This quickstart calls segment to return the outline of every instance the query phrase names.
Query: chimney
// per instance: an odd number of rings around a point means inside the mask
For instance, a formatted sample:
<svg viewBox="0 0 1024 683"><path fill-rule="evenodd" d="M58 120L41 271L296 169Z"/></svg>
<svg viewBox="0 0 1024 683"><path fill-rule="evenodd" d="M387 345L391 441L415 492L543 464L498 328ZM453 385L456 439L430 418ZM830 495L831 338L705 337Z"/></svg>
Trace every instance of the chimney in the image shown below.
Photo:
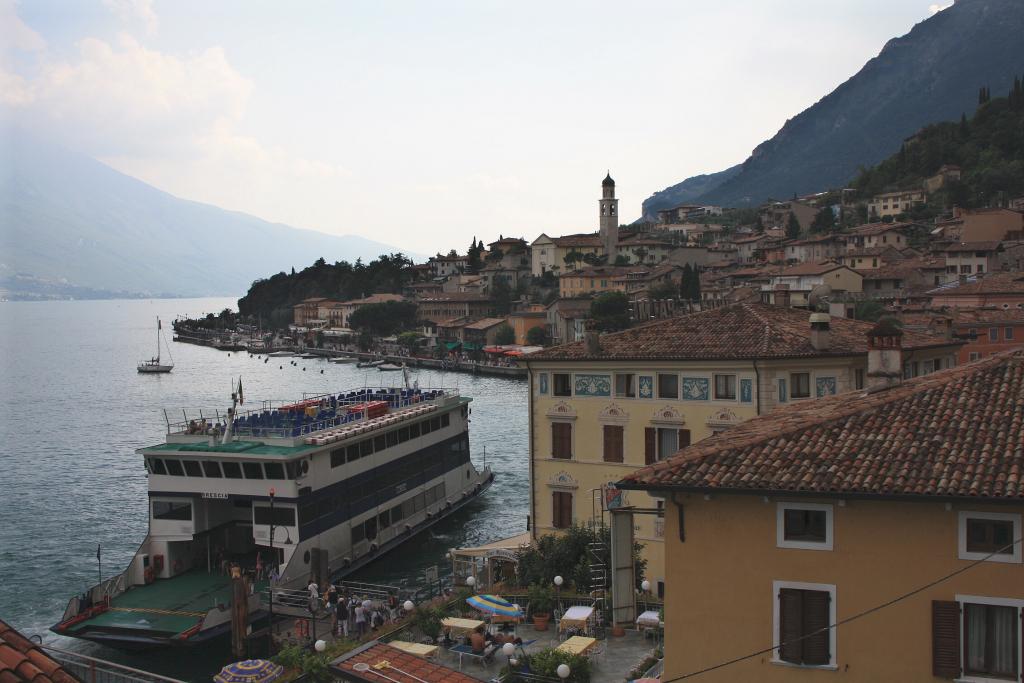
<svg viewBox="0 0 1024 683"><path fill-rule="evenodd" d="M813 348L817 351L828 351L830 347L830 315L826 313L814 313L810 315L810 341Z"/></svg>
<svg viewBox="0 0 1024 683"><path fill-rule="evenodd" d="M592 356L601 354L600 336L600 332L593 327L588 325L584 333L584 346L586 354Z"/></svg>
<svg viewBox="0 0 1024 683"><path fill-rule="evenodd" d="M774 301L775 305L783 307L790 307L790 299L789 284L777 284L774 289Z"/></svg>
<svg viewBox="0 0 1024 683"><path fill-rule="evenodd" d="M903 374L901 345L902 333L893 318L883 318L867 333L868 341L868 356L867 391L871 393L891 388L897 386L901 383Z"/></svg>

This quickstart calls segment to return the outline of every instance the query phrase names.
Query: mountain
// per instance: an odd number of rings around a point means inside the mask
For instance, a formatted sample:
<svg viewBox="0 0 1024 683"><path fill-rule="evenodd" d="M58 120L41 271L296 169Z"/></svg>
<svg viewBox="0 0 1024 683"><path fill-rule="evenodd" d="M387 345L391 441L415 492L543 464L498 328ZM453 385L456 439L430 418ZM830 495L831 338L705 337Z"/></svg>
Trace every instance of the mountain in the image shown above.
<svg viewBox="0 0 1024 683"><path fill-rule="evenodd" d="M970 114L976 108L979 88L987 85L995 95L1005 95L1012 86L1014 76L1024 72L1024 2L1020 0L957 0L954 5L917 24L907 35L893 39L855 75L824 98L787 122L773 138L757 146L738 173L696 198L696 202L733 206L756 205L770 198L782 199L846 185L862 167L872 166L897 151L902 141L928 123L960 119L962 113ZM672 201L658 192L643 203L645 216L672 205Z"/></svg>
<svg viewBox="0 0 1024 683"><path fill-rule="evenodd" d="M641 220L657 222L657 211L665 209L691 202L701 196L708 193L723 183L738 174L742 169L742 165L738 164L725 170L716 173L694 176L658 192L643 203L643 215Z"/></svg>
<svg viewBox="0 0 1024 683"><path fill-rule="evenodd" d="M41 283L37 293L45 297L58 285L99 296L121 293L185 296L227 295L245 292L253 281L293 267L301 268L322 257L329 261L367 259L399 249L355 236L334 236L279 224L202 203L180 199L85 156L18 132L8 135L0 154L0 279L9 290L13 281L22 289Z"/></svg>

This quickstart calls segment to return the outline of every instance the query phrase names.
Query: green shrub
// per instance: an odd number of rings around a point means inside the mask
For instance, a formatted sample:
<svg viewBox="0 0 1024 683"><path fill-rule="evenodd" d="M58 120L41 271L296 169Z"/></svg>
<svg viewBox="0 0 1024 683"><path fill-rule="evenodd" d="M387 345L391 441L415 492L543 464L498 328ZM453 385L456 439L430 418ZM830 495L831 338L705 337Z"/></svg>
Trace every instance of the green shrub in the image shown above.
<svg viewBox="0 0 1024 683"><path fill-rule="evenodd" d="M532 614L550 614L553 604L553 597L551 588L545 585L535 583L530 586L528 592L529 606Z"/></svg>
<svg viewBox="0 0 1024 683"><path fill-rule="evenodd" d="M558 666L564 663L570 667L570 676L564 680L568 683L589 683L591 674L591 663L585 656L566 653L553 648L549 648L529 655L530 668L533 674L559 680L557 673Z"/></svg>
<svg viewBox="0 0 1024 683"><path fill-rule="evenodd" d="M440 635L442 628L441 620L445 617L445 613L443 609L435 607L417 607L413 615L413 624L417 628L425 635L435 639Z"/></svg>

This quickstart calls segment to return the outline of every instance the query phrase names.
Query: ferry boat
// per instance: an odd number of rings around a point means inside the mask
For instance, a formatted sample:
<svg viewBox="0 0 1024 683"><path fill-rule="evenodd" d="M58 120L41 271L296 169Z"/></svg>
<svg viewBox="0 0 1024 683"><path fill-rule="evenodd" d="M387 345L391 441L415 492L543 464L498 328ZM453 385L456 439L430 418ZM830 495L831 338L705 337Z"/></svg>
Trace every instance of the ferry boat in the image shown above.
<svg viewBox="0 0 1024 683"><path fill-rule="evenodd" d="M341 577L378 558L464 506L491 485L494 474L471 464L469 447L470 399L451 389L367 388L335 394L309 395L289 403L262 402L256 410L241 410L241 382L229 412L180 411L176 422L168 418L165 442L138 450L148 471L149 532L125 570L70 599L61 621L50 629L57 633L128 649L198 644L229 631L231 618L229 564L260 572L247 606L251 621L265 617L263 594L272 575L274 591L306 588L311 576L318 581Z"/></svg>

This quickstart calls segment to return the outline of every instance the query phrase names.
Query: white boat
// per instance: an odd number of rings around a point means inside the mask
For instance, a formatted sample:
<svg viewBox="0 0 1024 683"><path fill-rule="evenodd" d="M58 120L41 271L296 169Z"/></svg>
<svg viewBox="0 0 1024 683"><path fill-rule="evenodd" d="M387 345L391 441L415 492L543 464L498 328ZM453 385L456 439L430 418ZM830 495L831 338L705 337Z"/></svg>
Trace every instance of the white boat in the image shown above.
<svg viewBox="0 0 1024 683"><path fill-rule="evenodd" d="M403 365L399 365L391 363L382 363L376 366L378 370L383 371L397 371L402 370L406 367Z"/></svg>
<svg viewBox="0 0 1024 683"><path fill-rule="evenodd" d="M271 353L267 354L268 357L290 357L296 355L290 351L276 351Z"/></svg>
<svg viewBox="0 0 1024 683"><path fill-rule="evenodd" d="M494 476L488 468L476 469L470 458L469 399L452 389L363 388L319 395L304 394L300 400L284 404L257 400L255 410L242 410L241 381L228 411L166 410L167 431L161 442L139 449L148 473L148 533L123 571L71 598L54 632L126 649L190 646L205 643L230 631L232 585L221 569L233 563L250 570L261 565L275 575L273 604L279 604L314 579L320 582L354 573L462 508L490 486ZM250 620L265 620L269 605L265 573L247 599Z"/></svg>
<svg viewBox="0 0 1024 683"><path fill-rule="evenodd" d="M169 347L167 347L167 355L172 361L168 363L161 363L160 350L162 335L162 325L160 319L157 318L158 325L157 338L157 353L155 357L148 360L140 361L137 366L138 373L170 373L174 366ZM164 342L165 347L167 342Z"/></svg>
<svg viewBox="0 0 1024 683"><path fill-rule="evenodd" d="M332 358L329 358L329 362L334 363L341 364L354 363L358 360L353 357L336 357Z"/></svg>
<svg viewBox="0 0 1024 683"><path fill-rule="evenodd" d="M368 368L377 367L383 364L386 361L380 360L372 360L370 361L361 361L357 363L357 368Z"/></svg>

